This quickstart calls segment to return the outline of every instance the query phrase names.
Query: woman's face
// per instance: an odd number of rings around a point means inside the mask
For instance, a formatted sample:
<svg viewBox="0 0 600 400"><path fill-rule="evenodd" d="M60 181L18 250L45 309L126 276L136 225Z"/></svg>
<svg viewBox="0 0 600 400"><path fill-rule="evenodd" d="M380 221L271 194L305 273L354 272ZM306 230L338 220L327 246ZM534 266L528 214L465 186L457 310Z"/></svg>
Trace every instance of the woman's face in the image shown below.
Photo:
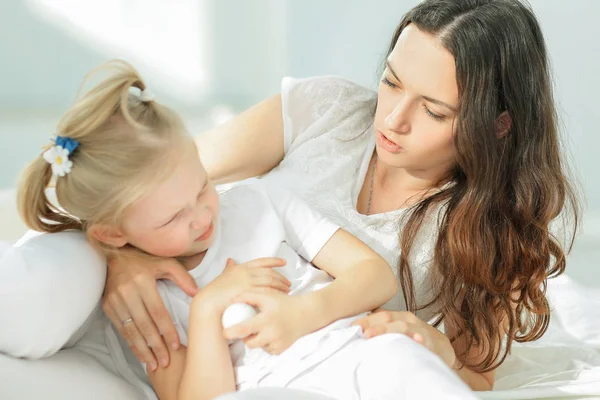
<svg viewBox="0 0 600 400"><path fill-rule="evenodd" d="M455 163L455 151L453 143L454 129L454 122L458 105L458 89L456 81L455 59L434 37L421 31L412 24L404 29L387 61L387 65L379 86L378 101L374 123L378 157L388 166L407 169L412 175L438 176L452 169Z"/></svg>

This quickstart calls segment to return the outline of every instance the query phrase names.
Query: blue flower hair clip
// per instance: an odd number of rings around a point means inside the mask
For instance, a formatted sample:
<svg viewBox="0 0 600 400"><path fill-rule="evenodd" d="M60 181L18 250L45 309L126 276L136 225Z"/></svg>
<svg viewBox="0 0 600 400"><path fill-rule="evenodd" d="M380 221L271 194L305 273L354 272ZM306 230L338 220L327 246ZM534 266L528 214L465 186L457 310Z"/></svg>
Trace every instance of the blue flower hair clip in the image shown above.
<svg viewBox="0 0 600 400"><path fill-rule="evenodd" d="M73 164L69 157L79 146L79 142L73 139L66 137L56 136L55 140L55 146L53 146L45 152L44 151L43 157L47 162L51 164L53 174L61 177L71 172L72 164Z"/></svg>

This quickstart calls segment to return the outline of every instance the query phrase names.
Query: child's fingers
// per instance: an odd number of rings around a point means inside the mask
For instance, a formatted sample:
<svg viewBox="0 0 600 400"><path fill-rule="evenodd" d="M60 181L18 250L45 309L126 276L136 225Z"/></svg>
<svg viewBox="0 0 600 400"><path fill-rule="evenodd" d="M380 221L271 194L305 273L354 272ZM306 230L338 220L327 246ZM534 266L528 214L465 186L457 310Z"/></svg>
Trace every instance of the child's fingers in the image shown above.
<svg viewBox="0 0 600 400"><path fill-rule="evenodd" d="M268 258L261 258L250 261L244 264L247 268L272 268L284 266L286 264L286 260L281 258L273 257Z"/></svg>
<svg viewBox="0 0 600 400"><path fill-rule="evenodd" d="M250 348L262 348L266 347L269 343L264 334L259 333L258 334L254 334L247 337L243 340L247 347Z"/></svg>
<svg viewBox="0 0 600 400"><path fill-rule="evenodd" d="M224 337L229 340L242 339L247 337L258 333L262 327L263 323L260 314L246 321L240 323L230 327L224 330Z"/></svg>
<svg viewBox="0 0 600 400"><path fill-rule="evenodd" d="M252 284L255 286L271 287L272 288L283 292L288 293L290 289L290 285L288 281L283 277L271 274L264 275L260 275L252 277Z"/></svg>

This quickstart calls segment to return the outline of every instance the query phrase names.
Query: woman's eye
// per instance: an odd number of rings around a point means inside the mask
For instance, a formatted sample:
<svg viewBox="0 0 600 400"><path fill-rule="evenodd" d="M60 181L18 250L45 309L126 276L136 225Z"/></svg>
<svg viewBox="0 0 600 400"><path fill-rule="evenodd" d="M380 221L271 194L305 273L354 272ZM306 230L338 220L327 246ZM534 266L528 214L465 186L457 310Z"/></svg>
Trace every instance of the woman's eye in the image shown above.
<svg viewBox="0 0 600 400"><path fill-rule="evenodd" d="M424 105L425 112L432 118L437 121L443 121L445 118L445 116L443 116L436 114L432 112L425 106Z"/></svg>
<svg viewBox="0 0 600 400"><path fill-rule="evenodd" d="M398 86L393 83L386 77L384 76L381 81L383 83L388 86L392 88L396 88Z"/></svg>

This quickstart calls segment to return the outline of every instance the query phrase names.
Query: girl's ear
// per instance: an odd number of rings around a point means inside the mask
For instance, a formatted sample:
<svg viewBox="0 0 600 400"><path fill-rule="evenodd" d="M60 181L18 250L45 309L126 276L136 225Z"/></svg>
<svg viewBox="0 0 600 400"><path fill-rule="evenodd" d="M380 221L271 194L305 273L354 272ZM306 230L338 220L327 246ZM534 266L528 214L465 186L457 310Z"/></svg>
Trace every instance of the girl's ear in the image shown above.
<svg viewBox="0 0 600 400"><path fill-rule="evenodd" d="M119 229L113 226L102 224L93 224L88 230L88 234L92 237L100 242L107 244L111 246L119 248L125 246L128 242L123 232Z"/></svg>

